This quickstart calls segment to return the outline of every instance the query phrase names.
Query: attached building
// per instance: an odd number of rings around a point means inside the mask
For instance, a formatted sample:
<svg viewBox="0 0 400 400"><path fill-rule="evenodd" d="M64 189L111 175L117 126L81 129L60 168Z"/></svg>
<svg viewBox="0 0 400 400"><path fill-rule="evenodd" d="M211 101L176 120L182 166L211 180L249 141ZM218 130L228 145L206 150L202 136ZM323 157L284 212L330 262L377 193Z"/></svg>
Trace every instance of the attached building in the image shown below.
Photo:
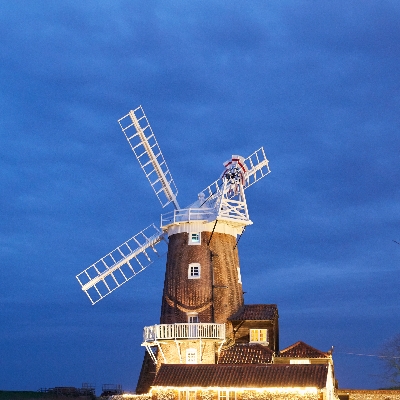
<svg viewBox="0 0 400 400"><path fill-rule="evenodd" d="M153 383L151 394L153 400L234 400L271 399L282 400L295 399L318 400L331 400L336 399L334 392L334 378L331 364L289 365L266 364L268 365L240 364L180 365L162 364Z"/></svg>

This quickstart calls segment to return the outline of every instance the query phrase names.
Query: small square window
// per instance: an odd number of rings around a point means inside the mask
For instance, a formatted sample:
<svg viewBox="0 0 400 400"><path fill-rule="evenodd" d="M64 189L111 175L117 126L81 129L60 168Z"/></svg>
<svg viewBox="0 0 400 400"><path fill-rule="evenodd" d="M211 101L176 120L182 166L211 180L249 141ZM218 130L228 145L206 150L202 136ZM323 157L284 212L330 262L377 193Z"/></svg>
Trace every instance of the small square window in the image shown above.
<svg viewBox="0 0 400 400"><path fill-rule="evenodd" d="M187 395L187 400L196 400L196 391L194 390L188 390Z"/></svg>
<svg viewBox="0 0 400 400"><path fill-rule="evenodd" d="M197 396L196 395L196 391L194 390L179 390L179 400L196 400Z"/></svg>
<svg viewBox="0 0 400 400"><path fill-rule="evenodd" d="M201 237L200 232L192 232L190 233L189 234L189 245L200 245L201 243Z"/></svg>
<svg viewBox="0 0 400 400"><path fill-rule="evenodd" d="M231 390L219 390L218 392L218 396L219 400L236 400L236 392Z"/></svg>
<svg viewBox="0 0 400 400"><path fill-rule="evenodd" d="M186 363L189 364L197 364L197 350L194 348L190 348L186 350Z"/></svg>
<svg viewBox="0 0 400 400"><path fill-rule="evenodd" d="M199 263L190 263L188 269L188 279L199 279L200 277L201 267Z"/></svg>
<svg viewBox="0 0 400 400"><path fill-rule="evenodd" d="M197 313L192 313L194 314L188 314L188 323L199 323L199 318Z"/></svg>
<svg viewBox="0 0 400 400"><path fill-rule="evenodd" d="M267 329L250 329L250 342L257 342L261 343L268 344L267 335Z"/></svg>

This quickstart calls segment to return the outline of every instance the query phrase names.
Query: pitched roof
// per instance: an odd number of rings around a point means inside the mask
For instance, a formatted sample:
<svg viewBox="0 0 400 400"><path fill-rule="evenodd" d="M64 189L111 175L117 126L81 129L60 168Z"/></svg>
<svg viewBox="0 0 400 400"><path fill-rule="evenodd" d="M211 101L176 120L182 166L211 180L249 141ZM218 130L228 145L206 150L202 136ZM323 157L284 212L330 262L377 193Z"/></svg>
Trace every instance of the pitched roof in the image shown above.
<svg viewBox="0 0 400 400"><path fill-rule="evenodd" d="M284 349L279 352L279 357L303 358L327 358L330 356L329 352L323 352L301 341L299 341Z"/></svg>
<svg viewBox="0 0 400 400"><path fill-rule="evenodd" d="M324 364L303 364L281 365L267 364L263 365L247 364L243 365L237 364L198 364L194 365L186 364L162 364L156 376L152 386L171 387L226 387L245 388L290 387L313 387L322 388L326 386L327 378L328 366Z"/></svg>
<svg viewBox="0 0 400 400"><path fill-rule="evenodd" d="M278 316L278 310L276 304L254 304L250 305L246 305L242 306L240 310L228 319L232 321L251 320L272 320Z"/></svg>
<svg viewBox="0 0 400 400"><path fill-rule="evenodd" d="M218 364L263 364L270 363L272 359L273 351L269 347L258 344L253 344L246 343L242 344L236 344L229 348L221 351L220 355L218 359Z"/></svg>

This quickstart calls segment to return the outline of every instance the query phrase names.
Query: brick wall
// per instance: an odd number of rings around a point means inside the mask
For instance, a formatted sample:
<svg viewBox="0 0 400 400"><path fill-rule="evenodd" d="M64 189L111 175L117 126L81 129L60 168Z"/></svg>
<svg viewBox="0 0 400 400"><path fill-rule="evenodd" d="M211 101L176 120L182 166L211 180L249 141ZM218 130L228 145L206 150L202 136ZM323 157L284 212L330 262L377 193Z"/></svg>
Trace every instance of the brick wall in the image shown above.
<svg viewBox="0 0 400 400"><path fill-rule="evenodd" d="M155 375L156 371L156 367L146 349L145 352L144 357L141 369L136 388L136 394L143 394L148 393L153 382Z"/></svg>
<svg viewBox="0 0 400 400"><path fill-rule="evenodd" d="M158 363L157 365L159 369L160 364L165 362L169 364L175 364L186 363L186 353L187 349L192 348L196 349L197 353L197 364L215 364L215 353L217 348L217 344L212 340L191 340L177 341L179 342L172 341L165 342L160 345L164 354L166 361L159 351L157 355ZM179 351L177 350L179 345ZM181 356L182 362L180 359Z"/></svg>
<svg viewBox="0 0 400 400"><path fill-rule="evenodd" d="M233 337L232 324L227 321L228 317L237 312L243 304L243 294L242 285L239 281L239 262L236 238L232 235L214 232L210 243L211 232L201 232L201 245L188 245L189 234L185 232L173 234L169 237L169 241L160 320L160 324L188 323L188 313L198 313L200 323L225 323L227 337ZM186 363L186 349L191 348L197 348L197 363L215 364L215 354L221 342L202 340L201 350L199 340L195 341L178 341L180 352L175 341L161 343L161 347L166 360L159 351L157 355L158 366L165 362L170 363ZM144 393L153 377L147 372L149 360L145 360L138 383L137 392ZM199 263L201 267L199 279L188 279L188 269L190 263Z"/></svg>
<svg viewBox="0 0 400 400"><path fill-rule="evenodd" d="M187 312L198 312L200 322L206 322L225 323L228 317L237 311L243 304L243 296L242 285L238 281L238 271L239 263L237 247L234 249L237 240L231 235L220 233L214 233L209 247L210 232L201 232L201 245L188 245L188 233L178 233L170 236L162 302L160 322L165 324L170 323L182 323L187 322ZM188 279L188 268L190 263L201 263L201 279Z"/></svg>

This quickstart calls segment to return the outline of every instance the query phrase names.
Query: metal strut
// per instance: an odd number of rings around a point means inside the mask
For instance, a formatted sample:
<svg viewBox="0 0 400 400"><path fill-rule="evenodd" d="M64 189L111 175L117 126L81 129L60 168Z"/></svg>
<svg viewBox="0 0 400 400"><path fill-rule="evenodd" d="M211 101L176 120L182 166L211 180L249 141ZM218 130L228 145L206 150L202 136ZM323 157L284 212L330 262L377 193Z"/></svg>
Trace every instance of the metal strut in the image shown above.
<svg viewBox="0 0 400 400"><path fill-rule="evenodd" d="M154 364L157 365L157 359L150 346L146 344L145 346L147 351L151 358Z"/></svg>
<svg viewBox="0 0 400 400"><path fill-rule="evenodd" d="M200 208L208 201L218 192L220 187L222 186L223 182L223 181L217 186L217 190L216 190L210 194L208 198L200 205Z"/></svg>
<svg viewBox="0 0 400 400"><path fill-rule="evenodd" d="M216 219L213 229L211 233L211 235L207 245L209 247L213 234L215 230L216 225L218 221L218 219Z"/></svg>

